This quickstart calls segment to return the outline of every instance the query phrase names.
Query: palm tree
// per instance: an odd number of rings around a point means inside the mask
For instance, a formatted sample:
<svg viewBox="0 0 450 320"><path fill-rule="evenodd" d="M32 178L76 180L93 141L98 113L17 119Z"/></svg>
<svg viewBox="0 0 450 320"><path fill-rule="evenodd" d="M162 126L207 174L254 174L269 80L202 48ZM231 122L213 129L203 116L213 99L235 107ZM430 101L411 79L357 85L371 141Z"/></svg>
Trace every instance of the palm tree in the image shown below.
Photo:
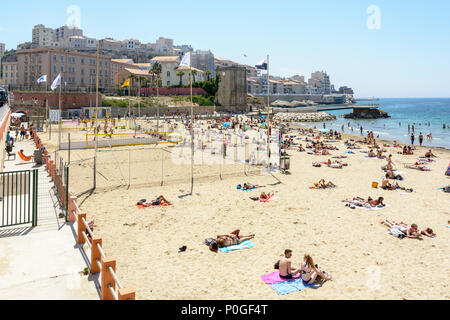
<svg viewBox="0 0 450 320"><path fill-rule="evenodd" d="M182 77L186 74L182 71L179 71L175 74L180 77L180 86L182 86Z"/></svg>
<svg viewBox="0 0 450 320"><path fill-rule="evenodd" d="M197 70L194 69L191 71L193 79L193 83L195 83L195 75L197 74Z"/></svg>
<svg viewBox="0 0 450 320"><path fill-rule="evenodd" d="M211 71L210 70L206 70L205 73L207 77L207 81L211 81L210 80Z"/></svg>
<svg viewBox="0 0 450 320"><path fill-rule="evenodd" d="M159 94L158 89L159 85L159 81L158 80L162 71L162 67L161 63L157 62L152 66L152 67L150 71L152 74L152 83L154 83L155 79L154 80L155 75L157 76L157 80L156 87L157 97Z"/></svg>

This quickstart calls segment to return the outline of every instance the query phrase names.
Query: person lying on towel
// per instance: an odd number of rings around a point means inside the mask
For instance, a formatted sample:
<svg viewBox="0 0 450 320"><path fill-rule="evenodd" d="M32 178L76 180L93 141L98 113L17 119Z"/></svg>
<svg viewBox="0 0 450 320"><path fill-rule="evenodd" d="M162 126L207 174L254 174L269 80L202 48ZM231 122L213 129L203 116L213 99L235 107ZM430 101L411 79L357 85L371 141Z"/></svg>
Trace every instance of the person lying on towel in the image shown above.
<svg viewBox="0 0 450 320"><path fill-rule="evenodd" d="M254 234L248 236L244 236L240 235L240 230L236 230L231 233L226 235L218 235L216 239L217 244L219 248L226 247L234 245L238 245L243 242L249 240L253 239L255 236Z"/></svg>
<svg viewBox="0 0 450 320"><path fill-rule="evenodd" d="M326 184L324 179L321 179L319 182L315 183L313 189L322 189L333 188L337 186L330 181L327 183Z"/></svg>
<svg viewBox="0 0 450 320"><path fill-rule="evenodd" d="M259 198L261 200L267 200L274 196L274 195L273 191L271 194L270 191L267 195L265 192L262 192Z"/></svg>
<svg viewBox="0 0 450 320"><path fill-rule="evenodd" d="M33 156L25 156L23 152L25 151L21 150L18 153L19 157L24 161L29 162L32 160Z"/></svg>
<svg viewBox="0 0 450 320"><path fill-rule="evenodd" d="M172 204L163 197L165 196L160 195L160 196L156 198L156 200L149 203L147 203L145 199L138 202L137 205L140 206L148 207L153 206L167 206Z"/></svg>

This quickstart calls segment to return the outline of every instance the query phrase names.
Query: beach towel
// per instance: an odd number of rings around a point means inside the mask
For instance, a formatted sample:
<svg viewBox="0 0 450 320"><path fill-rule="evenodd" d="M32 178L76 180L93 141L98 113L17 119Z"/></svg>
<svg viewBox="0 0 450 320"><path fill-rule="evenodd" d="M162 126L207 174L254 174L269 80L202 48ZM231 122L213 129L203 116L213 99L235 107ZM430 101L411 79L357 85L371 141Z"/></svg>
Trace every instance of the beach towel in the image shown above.
<svg viewBox="0 0 450 320"><path fill-rule="evenodd" d="M275 272L261 276L261 278L265 283L269 285L281 282L289 281L291 280L284 279L280 277L279 271L275 271ZM300 278L300 274L296 274L298 275L293 276L293 280Z"/></svg>
<svg viewBox="0 0 450 320"><path fill-rule="evenodd" d="M252 248L256 245L255 244L247 240L248 241L244 241L238 245L236 245L225 247L219 248L220 251L224 253L227 253L232 251L246 249Z"/></svg>
<svg viewBox="0 0 450 320"><path fill-rule="evenodd" d="M407 236L401 231L400 230L398 226L395 226L389 230L388 233L400 239L402 239Z"/></svg>
<svg viewBox="0 0 450 320"><path fill-rule="evenodd" d="M20 152L18 152L19 157L24 161L29 162L33 159L32 158L31 156L28 157L23 154Z"/></svg>
<svg viewBox="0 0 450 320"><path fill-rule="evenodd" d="M150 208L161 207L169 206L170 205L163 203L165 204L155 205L149 205L139 204L135 204L135 206L139 209L149 208L150 206Z"/></svg>
<svg viewBox="0 0 450 320"><path fill-rule="evenodd" d="M293 280L281 282L273 284L270 285L271 288L275 290L278 294L279 295L283 295L298 291L299 291L316 286L313 284L314 285L309 285L305 283L302 279L295 279L297 280Z"/></svg>
<svg viewBox="0 0 450 320"><path fill-rule="evenodd" d="M353 206L357 208L368 210L374 211L379 210L390 207L390 205L386 204L385 206L381 207L373 207L368 204L364 205L365 206L360 206L353 204L355 203L347 202L343 202L344 205L347 206L347 204L351 206Z"/></svg>
<svg viewBox="0 0 450 320"><path fill-rule="evenodd" d="M259 201L262 202L269 202L279 199L279 197L275 196L271 196L270 198L266 199L260 199L259 197Z"/></svg>

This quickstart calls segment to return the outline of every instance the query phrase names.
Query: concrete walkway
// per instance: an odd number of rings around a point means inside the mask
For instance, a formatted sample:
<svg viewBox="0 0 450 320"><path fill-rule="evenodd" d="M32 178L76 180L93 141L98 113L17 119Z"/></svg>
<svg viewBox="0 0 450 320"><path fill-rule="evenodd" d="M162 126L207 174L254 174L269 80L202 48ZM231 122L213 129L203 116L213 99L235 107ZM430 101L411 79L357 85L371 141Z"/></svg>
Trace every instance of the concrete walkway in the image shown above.
<svg viewBox="0 0 450 320"><path fill-rule="evenodd" d="M99 281L98 276L85 276L81 273L88 265L88 258L80 246L76 244L76 226L71 223L66 224L64 218L58 218L61 211L55 193L55 189L44 166L38 167L31 163L24 163L17 154L16 160L5 162L4 172L11 171L38 169L38 226L33 228L29 225L18 226L6 228L0 228L0 300L88 300L99 299ZM32 155L35 149L35 145L31 139L23 142L16 142L14 151L16 155L21 148L26 155Z"/></svg>

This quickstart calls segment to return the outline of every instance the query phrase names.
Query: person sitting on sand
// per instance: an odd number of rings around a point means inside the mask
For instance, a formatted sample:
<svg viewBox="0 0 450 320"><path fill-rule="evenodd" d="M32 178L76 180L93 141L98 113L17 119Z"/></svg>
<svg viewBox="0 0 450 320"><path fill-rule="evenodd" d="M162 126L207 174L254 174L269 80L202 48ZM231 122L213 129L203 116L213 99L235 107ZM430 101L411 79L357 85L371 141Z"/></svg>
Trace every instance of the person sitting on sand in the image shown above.
<svg viewBox="0 0 450 320"><path fill-rule="evenodd" d="M240 230L236 230L231 233L226 235L218 235L216 239L219 248L226 247L233 245L238 245L243 242L249 240L253 239L255 236L254 234L247 236L241 236L240 234Z"/></svg>
<svg viewBox="0 0 450 320"><path fill-rule="evenodd" d="M317 189L322 189L333 188L337 186L330 181L327 183L326 184L324 179L322 179L318 181L320 182L314 183L314 187Z"/></svg>
<svg viewBox="0 0 450 320"><path fill-rule="evenodd" d="M321 151L321 155L330 155L330 153L326 150L328 149L324 149Z"/></svg>
<svg viewBox="0 0 450 320"><path fill-rule="evenodd" d="M318 276L319 277L325 281L328 280L332 280L332 277L328 275L321 270L317 264L316 263L315 265L313 260L309 254L305 254L300 270L302 280L309 285L310 285L314 284Z"/></svg>
<svg viewBox="0 0 450 320"><path fill-rule="evenodd" d="M282 257L279 263L279 274L282 279L286 279L288 280L293 279L293 276L297 275L300 271L302 269L298 268L300 269L293 268L291 264L292 250L288 249L286 249L284 253L284 257Z"/></svg>
<svg viewBox="0 0 450 320"><path fill-rule="evenodd" d="M300 152L302 152L306 151L303 147L301 143L298 148L299 153Z"/></svg>
<svg viewBox="0 0 450 320"><path fill-rule="evenodd" d="M383 151L381 149L377 151L377 158L380 159L384 159L387 157L383 156L382 152L383 154Z"/></svg>
<svg viewBox="0 0 450 320"><path fill-rule="evenodd" d="M368 154L368 157L373 158L377 156L373 151L374 150L370 150Z"/></svg>
<svg viewBox="0 0 450 320"><path fill-rule="evenodd" d="M404 146L402 151L402 155L408 155L408 151L406 146Z"/></svg>
<svg viewBox="0 0 450 320"><path fill-rule="evenodd" d="M435 157L437 156L433 154L431 150L429 150L429 151L425 153L425 157L428 158Z"/></svg>

